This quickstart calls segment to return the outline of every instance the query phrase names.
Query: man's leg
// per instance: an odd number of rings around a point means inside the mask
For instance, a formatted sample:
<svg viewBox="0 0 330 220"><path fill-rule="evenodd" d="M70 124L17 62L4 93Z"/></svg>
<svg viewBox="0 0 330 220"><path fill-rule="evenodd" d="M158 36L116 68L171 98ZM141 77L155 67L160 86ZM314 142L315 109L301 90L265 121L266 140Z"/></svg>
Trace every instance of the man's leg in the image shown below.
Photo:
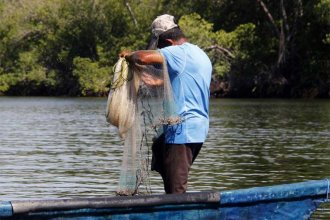
<svg viewBox="0 0 330 220"><path fill-rule="evenodd" d="M194 160L199 152L201 147L202 147L202 143L198 143L196 144L166 144L164 156L164 167L163 165L164 170L162 175L164 183L164 186L166 193L185 193L187 188L188 176L191 166Z"/></svg>
<svg viewBox="0 0 330 220"><path fill-rule="evenodd" d="M166 135L162 134L153 142L152 147L152 154L151 169L152 171L156 171L162 175L164 169L163 167L164 161L165 143L165 136Z"/></svg>
<svg viewBox="0 0 330 220"><path fill-rule="evenodd" d="M161 176L163 180L165 192L169 191L169 189L167 185L165 184L166 180L165 170L164 166L165 152L166 151L165 146L166 148L165 141L165 136L166 135L162 134L155 140L154 141L152 145L152 155L151 170L153 171L157 171Z"/></svg>

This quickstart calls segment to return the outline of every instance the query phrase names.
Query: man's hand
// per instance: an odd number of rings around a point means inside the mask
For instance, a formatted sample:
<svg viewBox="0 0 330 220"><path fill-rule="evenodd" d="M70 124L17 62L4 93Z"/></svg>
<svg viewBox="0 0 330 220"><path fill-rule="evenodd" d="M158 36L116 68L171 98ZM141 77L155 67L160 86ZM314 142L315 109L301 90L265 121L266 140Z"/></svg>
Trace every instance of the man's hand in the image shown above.
<svg viewBox="0 0 330 220"><path fill-rule="evenodd" d="M132 52L129 50L123 50L119 55L120 57L125 58L126 61L130 63L134 63L137 62L135 59L134 55L133 57L134 52Z"/></svg>
<svg viewBox="0 0 330 220"><path fill-rule="evenodd" d="M131 56L132 54L133 53L129 50L122 50L124 51L120 52L119 57L125 58L125 59Z"/></svg>
<svg viewBox="0 0 330 220"><path fill-rule="evenodd" d="M163 59L159 52L153 51L138 51L132 52L129 50L124 50L118 55L123 58L124 58L129 62L134 64L135 63L141 65L146 65L161 64L163 61ZM144 83L149 86L160 86L164 84L163 79L161 79L151 74L144 72L143 69L140 69L141 73L141 78ZM137 65L134 65L135 68L142 68Z"/></svg>

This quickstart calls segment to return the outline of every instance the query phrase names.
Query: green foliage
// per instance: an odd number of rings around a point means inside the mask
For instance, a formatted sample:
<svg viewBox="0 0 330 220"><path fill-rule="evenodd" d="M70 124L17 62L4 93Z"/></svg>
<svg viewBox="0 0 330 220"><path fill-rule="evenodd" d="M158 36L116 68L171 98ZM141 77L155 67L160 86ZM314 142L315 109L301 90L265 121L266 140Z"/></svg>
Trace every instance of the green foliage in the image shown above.
<svg viewBox="0 0 330 220"><path fill-rule="evenodd" d="M200 15L196 13L191 14L182 16L179 22L179 25L189 40L191 42L206 50L209 56L212 61L214 70L213 71L215 76L222 76L229 71L230 67L230 63L223 54L219 54L212 46L216 46L227 47L229 45L227 37L228 35L226 32L222 31L217 32L213 32L213 24L203 19ZM227 41L224 40L226 37Z"/></svg>
<svg viewBox="0 0 330 220"><path fill-rule="evenodd" d="M100 67L98 63L97 62L93 62L91 59L87 58L76 57L74 60L74 65L73 76L75 76L78 80L80 87L80 88L82 95L99 95L97 94L103 95L109 92L109 88L106 87L109 85L109 72L110 72L108 67Z"/></svg>
<svg viewBox="0 0 330 220"><path fill-rule="evenodd" d="M324 44L330 44L330 33L325 35L325 39L323 41Z"/></svg>
<svg viewBox="0 0 330 220"><path fill-rule="evenodd" d="M214 44L214 39L213 24L203 19L199 14L195 13L192 14L183 16L182 16L179 22L179 25L185 34L189 41L203 48L205 48L213 44Z"/></svg>
<svg viewBox="0 0 330 220"><path fill-rule="evenodd" d="M27 52L23 52L19 54L19 56L17 72L21 81L33 81L37 84L35 85L40 85L45 79L46 81L46 69L38 63L36 59L37 59L35 51L29 51Z"/></svg>
<svg viewBox="0 0 330 220"><path fill-rule="evenodd" d="M14 74L0 74L0 94L3 94L9 90L11 86L15 85L17 81L17 78L12 75Z"/></svg>
<svg viewBox="0 0 330 220"><path fill-rule="evenodd" d="M329 27L330 25L330 0L321 0L315 7L315 12L320 22L327 27ZM330 29L328 28L324 30L326 31L324 34L323 40L322 40L324 44L330 44Z"/></svg>
<svg viewBox="0 0 330 220"><path fill-rule="evenodd" d="M208 22L195 12L193 14L182 16L180 20L179 25L183 30L190 42L198 45L209 53L208 54L212 61L214 70L214 75L219 77L224 78L226 74L231 73L232 65L237 63L242 64L248 62L252 57L257 38L255 31L255 25L251 23L241 25L231 32L228 32L221 30L214 32L212 23ZM245 74L240 72L239 74Z"/></svg>
<svg viewBox="0 0 330 220"><path fill-rule="evenodd" d="M238 56L242 59L249 59L252 53L252 51L257 44L256 45L257 38L255 32L255 25L251 23L247 23L239 26L232 32L232 43L233 41L232 49L233 47L236 52L237 57Z"/></svg>
<svg viewBox="0 0 330 220"><path fill-rule="evenodd" d="M175 15L179 20L179 24L190 41L204 49L211 59L213 66L213 79L223 82L228 85L225 96L240 97L244 96L263 97L267 96L286 97L301 97L306 96L329 97L330 85L329 63L330 37L329 28L330 22L329 18L330 0L314 0L303 2L301 6L298 1L284 2L287 18L283 17L283 9L279 1L263 0L274 20L273 25L259 3L240 0L236 1L222 0L189 0L185 1L173 0L127 0L123 1L111 0L102 1L98 0L1 0L0 5L0 94L11 95L104 95L109 89L112 65L117 61L119 52L124 49L138 50L145 49L150 33L150 24L157 15L167 13ZM281 30L281 23L284 34L284 59L278 64L280 39L276 32Z"/></svg>
<svg viewBox="0 0 330 220"><path fill-rule="evenodd" d="M304 21L301 25L301 28L298 33L299 47L298 46L299 54L299 61L297 66L301 66L298 70L299 74L294 75L295 84L291 91L291 95L297 97L330 97L330 70L329 66L330 54L330 45L328 41L330 20L329 16L330 2L329 0L320 0L318 1L314 1L314 4L307 8L305 8Z"/></svg>
<svg viewBox="0 0 330 220"><path fill-rule="evenodd" d="M329 25L330 25L330 18L329 14L330 8L330 0L321 0L317 5L316 3L315 10L319 17L319 21L320 20L324 22Z"/></svg>

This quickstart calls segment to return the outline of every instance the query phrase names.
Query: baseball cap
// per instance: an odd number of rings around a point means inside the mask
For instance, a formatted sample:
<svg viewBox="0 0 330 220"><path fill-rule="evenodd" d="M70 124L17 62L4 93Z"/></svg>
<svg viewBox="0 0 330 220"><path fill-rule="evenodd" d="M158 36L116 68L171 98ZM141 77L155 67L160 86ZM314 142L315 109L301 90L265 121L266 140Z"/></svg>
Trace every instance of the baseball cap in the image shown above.
<svg viewBox="0 0 330 220"><path fill-rule="evenodd" d="M174 21L174 16L167 14L163 14L165 15L157 16L157 17L152 23L151 28L152 26L152 31L153 35L157 36L157 37L161 34L175 27L179 27L178 26Z"/></svg>
<svg viewBox="0 0 330 220"><path fill-rule="evenodd" d="M174 20L174 16L167 14L162 14L164 15L157 16L157 18L153 21L151 26L152 30L152 36L147 48L148 49L156 49L157 47L159 36L160 35L165 32L173 28L178 27Z"/></svg>

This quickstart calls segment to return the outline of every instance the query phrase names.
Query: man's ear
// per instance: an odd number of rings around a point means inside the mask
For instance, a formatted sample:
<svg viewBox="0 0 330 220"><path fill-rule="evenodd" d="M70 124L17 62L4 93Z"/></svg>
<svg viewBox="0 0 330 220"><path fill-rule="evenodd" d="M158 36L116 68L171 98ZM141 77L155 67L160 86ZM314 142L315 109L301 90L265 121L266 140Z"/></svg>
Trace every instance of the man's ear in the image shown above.
<svg viewBox="0 0 330 220"><path fill-rule="evenodd" d="M175 43L176 42L172 39L166 39L164 40L170 44L170 45L174 45Z"/></svg>
<svg viewBox="0 0 330 220"><path fill-rule="evenodd" d="M174 40L170 39L163 39L158 41L158 46L156 47L161 48L162 48L174 45Z"/></svg>

